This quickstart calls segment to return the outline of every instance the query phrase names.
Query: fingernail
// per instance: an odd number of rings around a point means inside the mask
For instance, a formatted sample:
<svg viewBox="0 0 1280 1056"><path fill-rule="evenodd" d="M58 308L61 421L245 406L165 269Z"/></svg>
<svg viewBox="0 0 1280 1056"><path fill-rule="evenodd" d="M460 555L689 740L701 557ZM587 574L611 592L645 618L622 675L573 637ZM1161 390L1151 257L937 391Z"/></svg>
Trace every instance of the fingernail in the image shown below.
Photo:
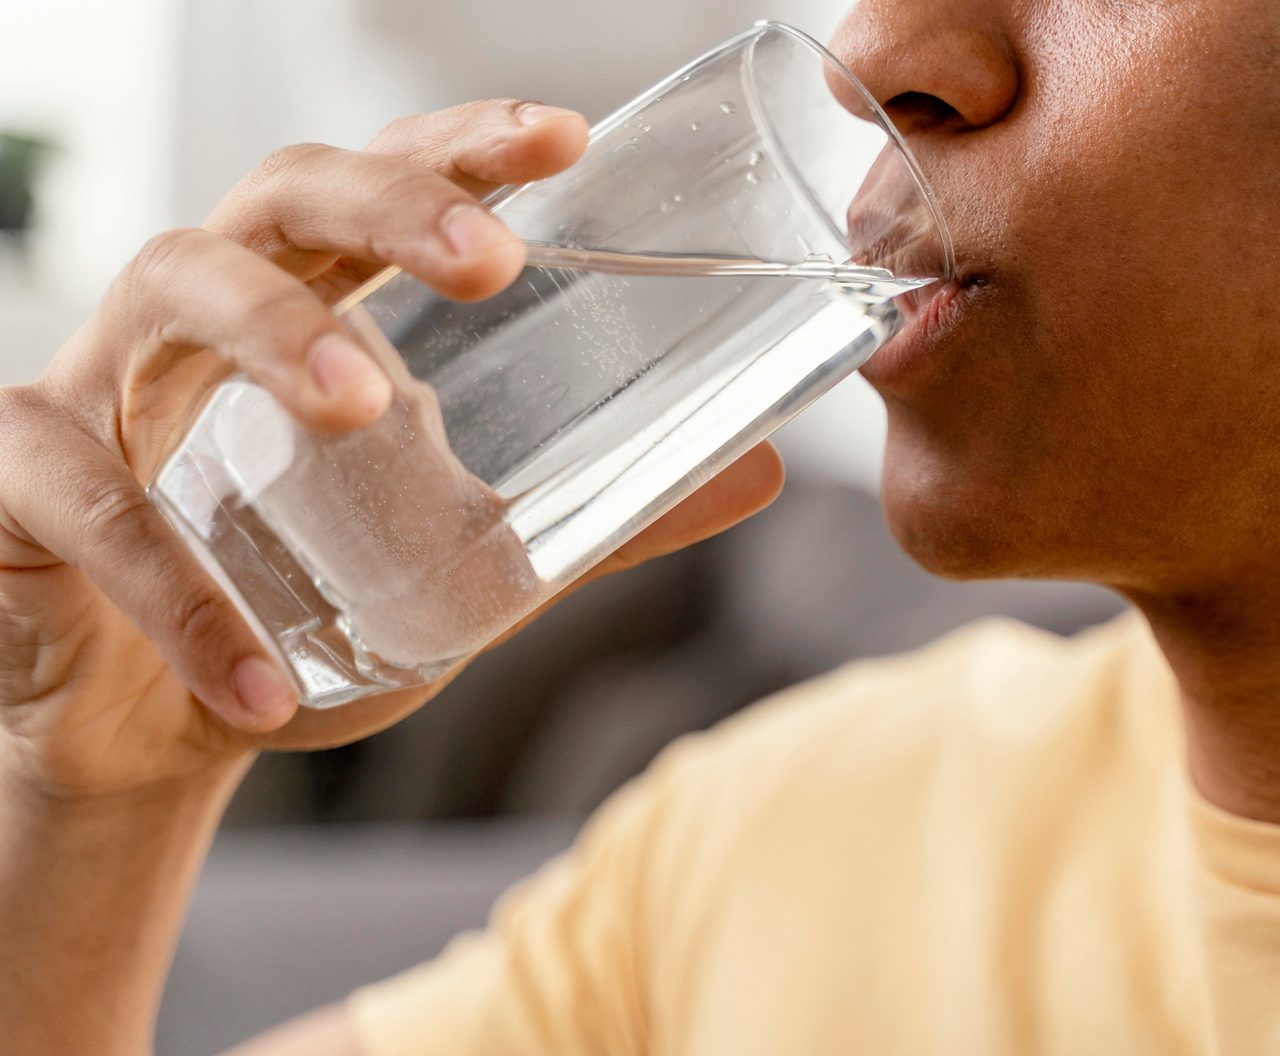
<svg viewBox="0 0 1280 1056"><path fill-rule="evenodd" d="M321 337L310 350L307 359L310 374L321 391L331 397L343 397L366 396L389 400L391 393L390 381L367 354L353 342L336 333L330 333Z"/></svg>
<svg viewBox="0 0 1280 1056"><path fill-rule="evenodd" d="M580 116L573 110L536 103L529 103L521 106L515 111L515 115L520 124L527 126L533 126L545 120L570 116Z"/></svg>
<svg viewBox="0 0 1280 1056"><path fill-rule="evenodd" d="M294 703L294 692L292 687L281 673L270 663L261 657L251 656L239 662L235 668L232 677L233 688L243 709L254 716L265 717L279 713Z"/></svg>
<svg viewBox="0 0 1280 1056"><path fill-rule="evenodd" d="M463 203L448 211L441 222L442 229L449 244L457 255L469 255L511 240L515 237L510 230L481 206Z"/></svg>

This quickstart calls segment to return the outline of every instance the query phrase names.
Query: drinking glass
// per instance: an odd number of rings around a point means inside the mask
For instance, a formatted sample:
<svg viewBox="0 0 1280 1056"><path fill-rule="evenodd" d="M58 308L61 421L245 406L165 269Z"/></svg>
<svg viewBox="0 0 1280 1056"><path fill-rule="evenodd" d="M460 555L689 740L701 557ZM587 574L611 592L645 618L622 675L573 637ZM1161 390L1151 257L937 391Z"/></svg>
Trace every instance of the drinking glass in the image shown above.
<svg viewBox="0 0 1280 1056"><path fill-rule="evenodd" d="M479 304L454 303L392 268L377 275L338 306L343 320L394 381L392 408L374 425L345 437L313 435L294 423L265 390L239 376L216 387L148 491L291 675L305 706L328 707L383 690L428 682L490 642L862 364L901 326L895 296L950 274L953 251L926 179L885 114L854 76L817 42L788 25L763 21L690 63L595 126L584 157L558 176L494 193L486 204L529 244L529 264L507 291Z"/></svg>

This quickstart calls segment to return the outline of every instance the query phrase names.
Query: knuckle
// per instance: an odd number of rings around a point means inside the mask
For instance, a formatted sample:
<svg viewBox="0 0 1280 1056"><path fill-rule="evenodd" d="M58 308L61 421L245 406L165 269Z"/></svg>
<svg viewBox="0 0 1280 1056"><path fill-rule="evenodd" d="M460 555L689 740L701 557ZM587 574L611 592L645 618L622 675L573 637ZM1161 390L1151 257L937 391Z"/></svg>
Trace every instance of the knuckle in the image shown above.
<svg viewBox="0 0 1280 1056"><path fill-rule="evenodd" d="M499 143L504 142L510 131L517 126L516 112L531 101L521 98L503 97L472 101L458 105L438 115L442 128L453 145L480 141Z"/></svg>
<svg viewBox="0 0 1280 1056"><path fill-rule="evenodd" d="M465 139L472 139L485 130L492 136L494 124L505 127L513 121L514 112L529 100L515 98L493 98L466 102L437 112L405 116L388 123L371 143L370 149L411 159L437 169L446 168L454 145Z"/></svg>
<svg viewBox="0 0 1280 1056"><path fill-rule="evenodd" d="M291 145L275 150L260 162L245 180L244 184L251 188L283 179L292 179L299 172L311 166L321 156L333 149L321 143L301 143Z"/></svg>
<svg viewBox="0 0 1280 1056"><path fill-rule="evenodd" d="M511 141L505 129L490 124L477 126L466 135L453 143L450 158L456 165L470 172L492 172L495 164L500 165L504 159L510 156Z"/></svg>
<svg viewBox="0 0 1280 1056"><path fill-rule="evenodd" d="M150 510L150 504L140 487L120 482L98 483L88 494L82 504L81 529L90 549L96 548L108 552L115 552L120 541L138 536Z"/></svg>
<svg viewBox="0 0 1280 1056"><path fill-rule="evenodd" d="M227 620L221 600L209 590L195 590L183 594L172 607L169 617L170 626L179 646L194 645L206 646L210 642L226 639Z"/></svg>
<svg viewBox="0 0 1280 1056"><path fill-rule="evenodd" d="M499 111L504 112L507 116L514 117L517 110L535 101L523 98L507 98L491 99L487 101L487 105L492 108Z"/></svg>
<svg viewBox="0 0 1280 1056"><path fill-rule="evenodd" d="M177 261L191 252L194 245L203 238L204 232L191 228L179 228L162 232L149 238L125 268L124 279L130 288L143 288L153 284L172 271Z"/></svg>
<svg viewBox="0 0 1280 1056"><path fill-rule="evenodd" d="M319 317L324 310L311 292L301 285L282 285L274 288L260 291L251 296L242 309L242 322L247 332L277 335L282 334L296 336L299 324L308 319Z"/></svg>
<svg viewBox="0 0 1280 1056"><path fill-rule="evenodd" d="M520 107L526 104L529 100L511 97L497 97L471 101L459 105L448 112L460 118L471 120L482 117L503 116L511 116Z"/></svg>
<svg viewBox="0 0 1280 1056"><path fill-rule="evenodd" d="M450 207L469 198L455 185L445 180L433 171L406 165L396 171L388 174L380 189L379 199L381 210L387 214L402 217L413 216L422 217L433 223Z"/></svg>
<svg viewBox="0 0 1280 1056"><path fill-rule="evenodd" d="M386 124L373 139L372 148L394 152L406 149L411 145L422 140L424 131L430 128L433 115L416 114L399 117Z"/></svg>

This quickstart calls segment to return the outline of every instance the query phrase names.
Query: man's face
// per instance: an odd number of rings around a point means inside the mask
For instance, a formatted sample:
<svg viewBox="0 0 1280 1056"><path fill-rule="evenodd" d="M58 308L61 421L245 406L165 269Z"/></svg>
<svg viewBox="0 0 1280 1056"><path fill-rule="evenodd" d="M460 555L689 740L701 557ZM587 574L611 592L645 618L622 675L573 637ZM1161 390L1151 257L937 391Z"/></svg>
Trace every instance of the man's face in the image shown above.
<svg viewBox="0 0 1280 1056"><path fill-rule="evenodd" d="M1091 579L1134 590L1178 591L1209 580L1238 578L1274 540L1280 520L1280 156L1280 1L1269 0L865 0L844 22L831 45L887 107L935 185L956 245L963 287L949 309L901 343L910 355L894 357L894 344L866 370L889 407L889 436L884 483L886 516L902 544L925 567L954 576L1021 575Z"/></svg>

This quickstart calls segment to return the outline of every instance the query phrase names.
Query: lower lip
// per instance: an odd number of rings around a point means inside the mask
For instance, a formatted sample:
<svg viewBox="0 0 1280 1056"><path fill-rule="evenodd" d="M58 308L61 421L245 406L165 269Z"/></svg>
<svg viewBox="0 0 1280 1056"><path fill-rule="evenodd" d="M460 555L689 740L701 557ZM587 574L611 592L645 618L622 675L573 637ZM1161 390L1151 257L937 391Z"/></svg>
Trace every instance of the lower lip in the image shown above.
<svg viewBox="0 0 1280 1056"><path fill-rule="evenodd" d="M942 345L964 317L979 287L978 283L960 283L952 281L928 287L914 295L905 295L900 306L904 319L903 326L897 334L871 357L859 370L875 388L888 388L916 379L941 360L940 351Z"/></svg>

